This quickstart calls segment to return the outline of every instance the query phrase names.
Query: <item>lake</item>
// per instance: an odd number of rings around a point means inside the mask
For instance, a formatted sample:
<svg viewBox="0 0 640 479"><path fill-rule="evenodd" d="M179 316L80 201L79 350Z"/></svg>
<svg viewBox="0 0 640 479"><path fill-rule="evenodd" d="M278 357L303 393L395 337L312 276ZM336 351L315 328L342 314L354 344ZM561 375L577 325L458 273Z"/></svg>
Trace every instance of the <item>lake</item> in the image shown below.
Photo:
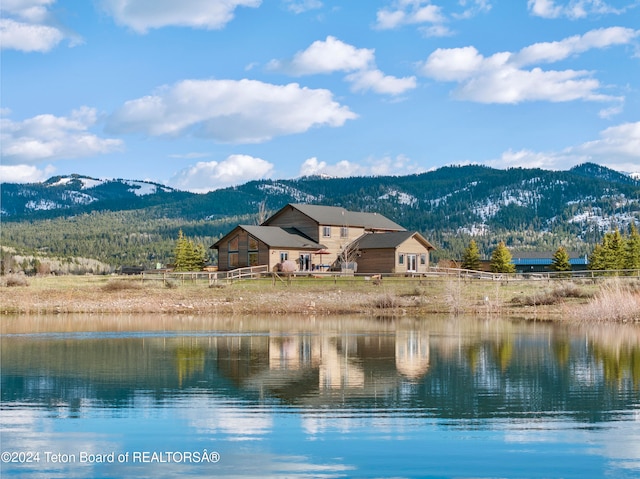
<svg viewBox="0 0 640 479"><path fill-rule="evenodd" d="M640 478L640 327L628 325L566 325L477 318L374 318L352 317L230 318L61 315L1 318L1 476L36 478L163 478L167 477L301 478Z"/></svg>

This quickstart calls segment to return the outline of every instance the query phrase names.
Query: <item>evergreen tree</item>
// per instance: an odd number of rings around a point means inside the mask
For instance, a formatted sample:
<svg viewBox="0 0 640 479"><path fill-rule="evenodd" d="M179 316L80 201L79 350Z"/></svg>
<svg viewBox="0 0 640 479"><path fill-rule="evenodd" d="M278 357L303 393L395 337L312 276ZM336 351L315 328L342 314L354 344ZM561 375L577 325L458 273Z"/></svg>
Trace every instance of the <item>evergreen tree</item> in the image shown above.
<svg viewBox="0 0 640 479"><path fill-rule="evenodd" d="M491 271L495 273L511 273L515 272L515 266L512 261L512 257L503 240L500 242L493 252L492 252L490 264Z"/></svg>
<svg viewBox="0 0 640 479"><path fill-rule="evenodd" d="M634 223L631 224L630 234L626 241L625 250L625 258L624 269L640 269L640 235Z"/></svg>
<svg viewBox="0 0 640 479"><path fill-rule="evenodd" d="M571 271L572 267L570 263L569 255L564 247L561 246L557 249L552 258L552 262L551 269L555 271Z"/></svg>
<svg viewBox="0 0 640 479"><path fill-rule="evenodd" d="M589 257L588 262L588 268L591 270L602 270L606 269L605 266L605 261L603 248L602 244L597 244Z"/></svg>
<svg viewBox="0 0 640 479"><path fill-rule="evenodd" d="M473 240L471 240L467 248L465 249L463 257L462 266L463 269L474 270L480 270L480 254L476 242Z"/></svg>
<svg viewBox="0 0 640 479"><path fill-rule="evenodd" d="M605 234L602 245L604 262L604 269L613 270L623 269L625 264L625 241L617 228L615 231Z"/></svg>
<svg viewBox="0 0 640 479"><path fill-rule="evenodd" d="M195 245L193 241L189 239L183 234L181 229L179 232L174 251L175 259L175 271L201 271L206 262L206 254L202 245Z"/></svg>

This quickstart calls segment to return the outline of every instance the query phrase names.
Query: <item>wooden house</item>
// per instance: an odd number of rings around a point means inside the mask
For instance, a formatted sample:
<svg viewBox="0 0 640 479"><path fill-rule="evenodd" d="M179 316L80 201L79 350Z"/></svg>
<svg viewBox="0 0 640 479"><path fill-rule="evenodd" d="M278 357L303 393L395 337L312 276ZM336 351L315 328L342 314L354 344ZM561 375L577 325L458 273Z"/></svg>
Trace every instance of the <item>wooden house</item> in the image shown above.
<svg viewBox="0 0 640 479"><path fill-rule="evenodd" d="M299 204L288 204L270 217L261 226L239 225L210 247L218 250L218 268L222 271L257 265L267 265L271 271L282 261L295 261L299 271L313 271L340 270L344 261L357 263L357 272L369 273L423 272L429 267L429 252L434 247L417 232L411 232L380 214L349 211L339 207Z"/></svg>

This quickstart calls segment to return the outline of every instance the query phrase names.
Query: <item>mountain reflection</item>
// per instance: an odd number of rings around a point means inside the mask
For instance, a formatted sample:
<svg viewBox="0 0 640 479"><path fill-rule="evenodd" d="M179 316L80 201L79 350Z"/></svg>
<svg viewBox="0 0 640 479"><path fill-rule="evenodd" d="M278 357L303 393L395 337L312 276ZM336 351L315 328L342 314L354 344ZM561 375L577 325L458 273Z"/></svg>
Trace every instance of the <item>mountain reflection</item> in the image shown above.
<svg viewBox="0 0 640 479"><path fill-rule="evenodd" d="M619 411L640 403L640 328L626 325L587 326L452 319L405 319L394 321L298 318L280 319L128 319L108 318L78 318L74 321L38 318L32 325L24 318L2 322L1 359L2 368L1 393L3 404L26 403L82 415L83 404L113 408L130 408L141 395L159 403L179 395L211 396L227 400L256 402L275 401L301 407L314 406L372 408L404 408L419 414L456 419L469 419L500 416L509 417L564 414L590 423L609 419Z"/></svg>

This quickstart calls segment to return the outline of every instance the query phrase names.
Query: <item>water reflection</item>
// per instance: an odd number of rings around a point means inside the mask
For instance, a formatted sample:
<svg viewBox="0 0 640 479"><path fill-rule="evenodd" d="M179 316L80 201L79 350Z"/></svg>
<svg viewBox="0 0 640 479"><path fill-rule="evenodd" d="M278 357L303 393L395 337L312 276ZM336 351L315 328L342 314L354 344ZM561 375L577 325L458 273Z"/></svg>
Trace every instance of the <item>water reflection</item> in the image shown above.
<svg viewBox="0 0 640 479"><path fill-rule="evenodd" d="M640 472L640 328L626 325L584 326L490 320L438 318L384 321L355 318L289 318L107 317L71 317L3 318L1 325L1 426L3 446L26 449L73 451L82 450L98 451L211 446L212 438L225 448L226 463L216 465L215 475L234 474L243 477L268 474L247 457L261 457L274 476L307 474L311 477L389 476L417 477L419 468L433 463L449 469L442 476L561 477L578 477L596 462L599 471L625 478ZM141 472L128 463L117 469L53 467L43 477L131 475ZM180 472L206 476L204 469L177 465L144 469L146 478L152 469L161 477ZM505 461L496 469L475 469L487 452ZM19 474L40 469L3 465L3 473ZM554 457L563 468L561 474L547 474ZM567 465L568 456L581 454L581 465ZM382 455L372 465L371 454ZM384 454L394 448L395 459Z"/></svg>

